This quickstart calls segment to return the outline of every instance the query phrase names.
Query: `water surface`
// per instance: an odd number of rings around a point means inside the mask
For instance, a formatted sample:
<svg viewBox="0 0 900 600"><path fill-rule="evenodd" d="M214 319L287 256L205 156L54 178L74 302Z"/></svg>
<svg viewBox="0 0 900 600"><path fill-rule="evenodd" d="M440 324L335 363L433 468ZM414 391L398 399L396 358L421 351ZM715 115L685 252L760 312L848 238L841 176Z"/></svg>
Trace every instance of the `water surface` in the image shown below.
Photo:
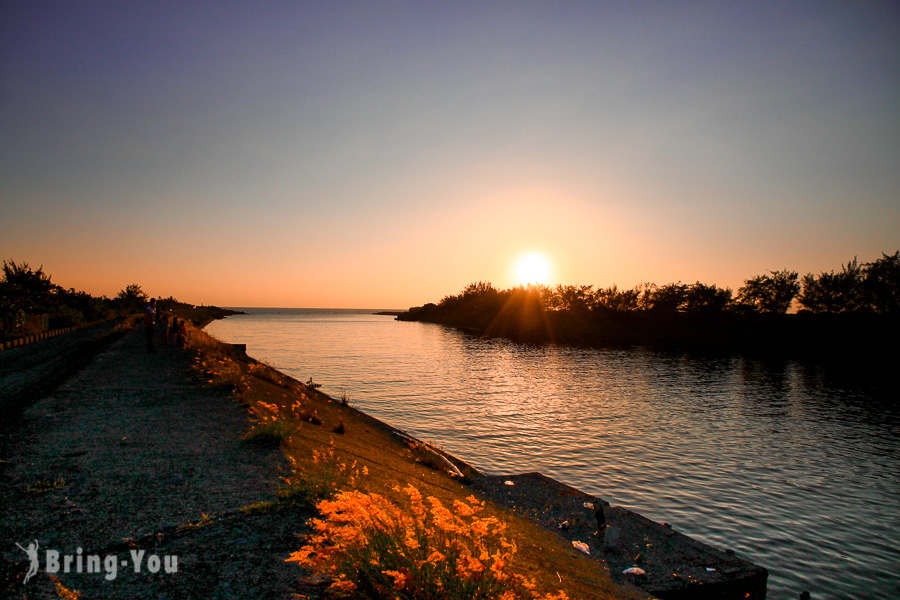
<svg viewBox="0 0 900 600"><path fill-rule="evenodd" d="M243 309L250 313L215 322L206 329L221 340L248 345L248 353L303 381L312 377L328 394L350 393L352 405L420 438L434 442L477 467L492 473L539 471L651 518L717 547L734 549L738 555L769 569L769 599L793 599L806 588L815 599L861 598L900 599L900 484L900 451L896 386L879 386L847 369L785 360L762 361L738 356L708 357L638 348L619 350L526 345L474 337L439 325L402 322L366 311Z"/></svg>

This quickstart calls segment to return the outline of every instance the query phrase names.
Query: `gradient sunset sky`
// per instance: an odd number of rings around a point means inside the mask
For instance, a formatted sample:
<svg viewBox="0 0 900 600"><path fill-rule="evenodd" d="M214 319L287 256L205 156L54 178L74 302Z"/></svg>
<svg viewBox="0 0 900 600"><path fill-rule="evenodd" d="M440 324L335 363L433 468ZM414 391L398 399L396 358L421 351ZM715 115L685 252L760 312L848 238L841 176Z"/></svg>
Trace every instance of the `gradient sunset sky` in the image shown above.
<svg viewBox="0 0 900 600"><path fill-rule="evenodd" d="M550 283L634 286L641 282L700 282L738 288L746 278L782 268L815 273L836 269L855 256L867 262L900 248L900 5L896 2L53 2L5 0L0 5L0 258L44 267L57 284L111 297L131 282L153 295L224 306L404 308L437 300L481 279L503 288L515 285L515 263L525 252L543 253L551 264Z"/></svg>

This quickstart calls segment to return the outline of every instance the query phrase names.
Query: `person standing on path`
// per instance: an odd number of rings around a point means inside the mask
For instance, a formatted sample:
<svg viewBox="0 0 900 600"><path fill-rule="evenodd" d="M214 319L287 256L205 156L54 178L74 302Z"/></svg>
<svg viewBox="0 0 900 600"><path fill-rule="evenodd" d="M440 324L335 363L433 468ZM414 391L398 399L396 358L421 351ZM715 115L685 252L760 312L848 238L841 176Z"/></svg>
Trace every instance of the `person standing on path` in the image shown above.
<svg viewBox="0 0 900 600"><path fill-rule="evenodd" d="M155 328L154 325L156 308L155 310L156 301L155 298L151 298L149 304L146 308L144 316L145 331L147 342L147 348L148 352L155 352L154 341L154 332Z"/></svg>
<svg viewBox="0 0 900 600"><path fill-rule="evenodd" d="M168 325L168 317L164 316L163 317L160 322L160 345L167 345ZM162 311L158 309L159 313Z"/></svg>
<svg viewBox="0 0 900 600"><path fill-rule="evenodd" d="M177 348L183 348L185 343L186 335L186 331L185 320L183 319L178 322L177 330L176 343Z"/></svg>

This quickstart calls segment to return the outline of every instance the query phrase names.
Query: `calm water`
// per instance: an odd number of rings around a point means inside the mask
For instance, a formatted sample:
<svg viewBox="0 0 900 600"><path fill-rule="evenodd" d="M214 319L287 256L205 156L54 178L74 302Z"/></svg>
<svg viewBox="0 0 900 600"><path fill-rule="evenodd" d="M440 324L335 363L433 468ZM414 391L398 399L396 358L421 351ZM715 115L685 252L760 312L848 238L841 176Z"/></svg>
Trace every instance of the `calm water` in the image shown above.
<svg viewBox="0 0 900 600"><path fill-rule="evenodd" d="M618 350L524 346L501 340L484 340L436 325L400 322L365 311L245 309L249 314L215 322L206 329L221 340L248 344L248 353L303 381L311 377L333 396L346 389L353 405L492 473L539 471L657 520L719 548L733 548L739 555L770 569L768 599L794 599L805 588L817 599L857 598L900 599L900 423L897 385L877 387L853 375L792 361L765 362L738 357L710 358L640 349Z"/></svg>

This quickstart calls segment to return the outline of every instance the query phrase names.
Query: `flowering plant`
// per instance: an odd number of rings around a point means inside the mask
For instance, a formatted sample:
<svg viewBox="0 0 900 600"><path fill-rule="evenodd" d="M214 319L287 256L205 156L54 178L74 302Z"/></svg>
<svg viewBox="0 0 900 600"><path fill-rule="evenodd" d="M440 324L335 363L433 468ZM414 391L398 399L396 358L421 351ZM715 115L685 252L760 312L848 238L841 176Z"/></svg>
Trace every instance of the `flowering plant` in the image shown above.
<svg viewBox="0 0 900 600"><path fill-rule="evenodd" d="M423 498L414 486L410 485L403 489L406 501L402 507L377 494L346 491L316 505L321 518L311 520L314 530L301 550L286 559L332 578L331 589L338 594L381 599L494 599L507 600L536 598L563 600L567 595L537 596L533 581L509 572L508 567L517 547L502 535L507 526L494 517L482 515L485 505L472 495L464 501L455 500L452 511L434 497Z"/></svg>

